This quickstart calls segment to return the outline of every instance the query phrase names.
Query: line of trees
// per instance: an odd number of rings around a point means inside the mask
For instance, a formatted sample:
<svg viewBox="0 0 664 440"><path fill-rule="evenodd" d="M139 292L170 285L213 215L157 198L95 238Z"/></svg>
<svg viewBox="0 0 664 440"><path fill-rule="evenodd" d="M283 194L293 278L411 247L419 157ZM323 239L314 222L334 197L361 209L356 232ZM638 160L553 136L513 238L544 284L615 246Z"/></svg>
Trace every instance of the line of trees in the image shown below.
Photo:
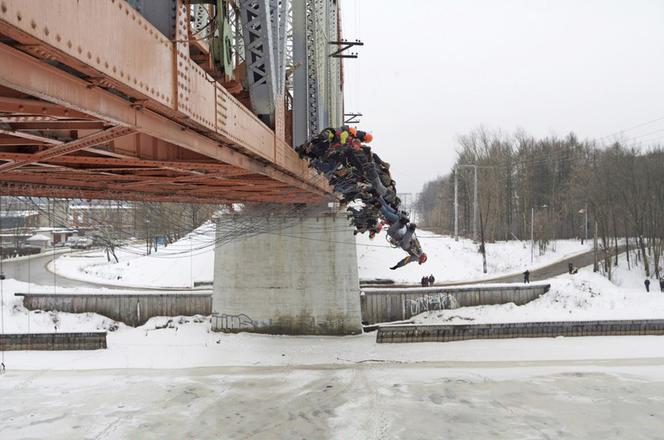
<svg viewBox="0 0 664 440"><path fill-rule="evenodd" d="M452 172L427 183L416 203L420 225L436 232L454 234L454 173L458 173L459 235L482 241L530 239L531 231L542 253L552 239L585 237L586 229L592 238L596 226L604 272L611 276L611 266L616 264L620 246L626 245L636 251L633 257L642 260L646 274L661 277L661 261L664 244L664 150L658 147L644 151L617 143L603 148L594 141L581 141L574 135L537 139L523 132L508 135L483 129L478 129L459 138L458 158ZM478 165L478 202L477 237L473 237L473 169L459 165Z"/></svg>

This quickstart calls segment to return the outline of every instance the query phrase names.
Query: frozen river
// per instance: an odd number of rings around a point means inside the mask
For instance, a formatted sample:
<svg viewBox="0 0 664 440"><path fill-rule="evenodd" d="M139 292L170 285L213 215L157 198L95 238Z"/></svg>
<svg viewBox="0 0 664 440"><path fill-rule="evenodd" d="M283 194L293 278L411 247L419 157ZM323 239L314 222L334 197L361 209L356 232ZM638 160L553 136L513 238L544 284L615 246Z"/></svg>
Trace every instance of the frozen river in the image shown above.
<svg viewBox="0 0 664 440"><path fill-rule="evenodd" d="M98 370L73 372L39 371L9 371L0 377L0 436L3 440L44 438L55 439L351 439L365 440L384 439L649 439L664 438L664 376L661 359L624 361L601 361L589 363L478 363L470 367L451 364L359 364L348 366L274 367L230 367L178 370Z"/></svg>

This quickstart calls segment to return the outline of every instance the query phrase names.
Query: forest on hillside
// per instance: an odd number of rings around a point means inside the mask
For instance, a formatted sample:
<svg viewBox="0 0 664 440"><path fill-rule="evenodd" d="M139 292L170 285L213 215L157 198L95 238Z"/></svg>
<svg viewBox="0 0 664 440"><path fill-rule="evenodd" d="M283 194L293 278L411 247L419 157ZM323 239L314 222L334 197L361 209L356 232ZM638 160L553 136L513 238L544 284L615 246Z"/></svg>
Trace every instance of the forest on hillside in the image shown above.
<svg viewBox="0 0 664 440"><path fill-rule="evenodd" d="M450 173L426 183L416 203L420 227L446 234L454 234L454 182L456 173L458 188L458 235L474 239L481 243L499 240L529 240L532 234L540 248L545 248L552 239L593 237L596 229L604 269L609 272L617 260L618 248L625 244L638 251L638 258L643 260L645 272L660 277L660 261L664 244L664 150L658 147L643 150L616 142L609 146L601 146L595 141L581 141L573 134L562 137L536 138L520 131L511 135L479 129L460 137L456 164ZM477 214L474 216L474 175L477 171ZM473 223L476 217L475 238Z"/></svg>

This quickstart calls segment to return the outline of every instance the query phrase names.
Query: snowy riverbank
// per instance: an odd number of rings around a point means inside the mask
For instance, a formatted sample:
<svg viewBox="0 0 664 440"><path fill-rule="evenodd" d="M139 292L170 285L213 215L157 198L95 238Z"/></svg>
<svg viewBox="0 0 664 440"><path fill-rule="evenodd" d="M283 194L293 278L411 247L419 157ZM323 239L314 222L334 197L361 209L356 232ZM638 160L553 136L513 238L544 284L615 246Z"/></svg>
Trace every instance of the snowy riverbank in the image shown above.
<svg viewBox="0 0 664 440"><path fill-rule="evenodd" d="M486 323L593 320L632 319L664 319L664 293L660 292L656 281L652 282L650 293L646 292L643 283L645 277L640 267L630 271L621 266L614 269L613 282L598 273L593 273L591 267L582 268L576 275L565 274L548 280L551 285L550 291L536 300L522 306L517 306L512 303L508 304L459 308L451 310L433 311L421 314L413 319L419 324L435 324Z"/></svg>
<svg viewBox="0 0 664 440"><path fill-rule="evenodd" d="M438 235L425 231L420 231L420 240L429 257L427 263L421 266L414 263L395 271L388 269L406 255L399 249L391 248L386 241L384 231L371 241L366 234L357 236L356 241L360 279L368 280L380 278L415 284L425 275L434 274L438 282L472 281L521 272L527 268L531 269L543 266L590 249L590 243L581 244L574 240L559 240L543 255L535 254L534 263L530 263L530 246L518 241L487 243L487 274L482 273L482 257L477 251L478 246L470 240L461 239L457 242L452 237ZM109 263L103 251L64 255L48 266L66 278L103 284L138 287L190 288L197 282L211 282L213 278L215 239L214 225L208 223L176 242L146 257L143 243L125 247L116 251L120 263Z"/></svg>
<svg viewBox="0 0 664 440"><path fill-rule="evenodd" d="M108 349L88 352L5 352L6 365L13 369L183 368L233 366L343 365L358 363L402 363L433 362L452 363L550 361L603 359L664 358L663 338L657 336L494 340L478 340L446 343L402 344L375 344L375 333L346 337L306 337L216 333L210 331L210 321L205 317L153 318L141 327L132 328L96 314L74 314L54 312L29 312L22 307L21 299L13 296L16 291L44 291L45 287L5 280L2 291L5 302L3 321L5 332L28 332L73 331L108 331ZM416 317L420 323L507 322L600 319L664 318L664 294L657 292L645 293L641 287L641 271L616 271L619 287L586 268L576 275L564 275L551 280L552 290L531 303L521 306L511 304L438 311Z"/></svg>

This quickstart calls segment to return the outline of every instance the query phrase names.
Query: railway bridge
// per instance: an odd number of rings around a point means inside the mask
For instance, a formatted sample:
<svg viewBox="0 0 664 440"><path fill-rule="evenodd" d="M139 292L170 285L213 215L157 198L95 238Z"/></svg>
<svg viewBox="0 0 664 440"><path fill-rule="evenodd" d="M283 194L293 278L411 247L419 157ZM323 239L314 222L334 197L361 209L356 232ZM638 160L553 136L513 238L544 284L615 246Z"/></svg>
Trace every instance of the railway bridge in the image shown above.
<svg viewBox="0 0 664 440"><path fill-rule="evenodd" d="M199 203L301 203L314 205L335 199L330 187L299 158L292 148L323 128L343 123L342 31L337 0L0 0L0 194L63 198L156 201ZM270 232L217 248L214 309L224 316L250 316L246 330L303 333L355 333L360 327L358 296L357 270L353 236L342 220L333 215L302 219L289 234ZM312 225L327 239L326 251L303 237ZM270 278L272 283L258 286L250 280ZM315 260L319 267L306 273L302 269ZM350 280L341 287L332 281L341 278ZM289 249L279 259L277 249Z"/></svg>

